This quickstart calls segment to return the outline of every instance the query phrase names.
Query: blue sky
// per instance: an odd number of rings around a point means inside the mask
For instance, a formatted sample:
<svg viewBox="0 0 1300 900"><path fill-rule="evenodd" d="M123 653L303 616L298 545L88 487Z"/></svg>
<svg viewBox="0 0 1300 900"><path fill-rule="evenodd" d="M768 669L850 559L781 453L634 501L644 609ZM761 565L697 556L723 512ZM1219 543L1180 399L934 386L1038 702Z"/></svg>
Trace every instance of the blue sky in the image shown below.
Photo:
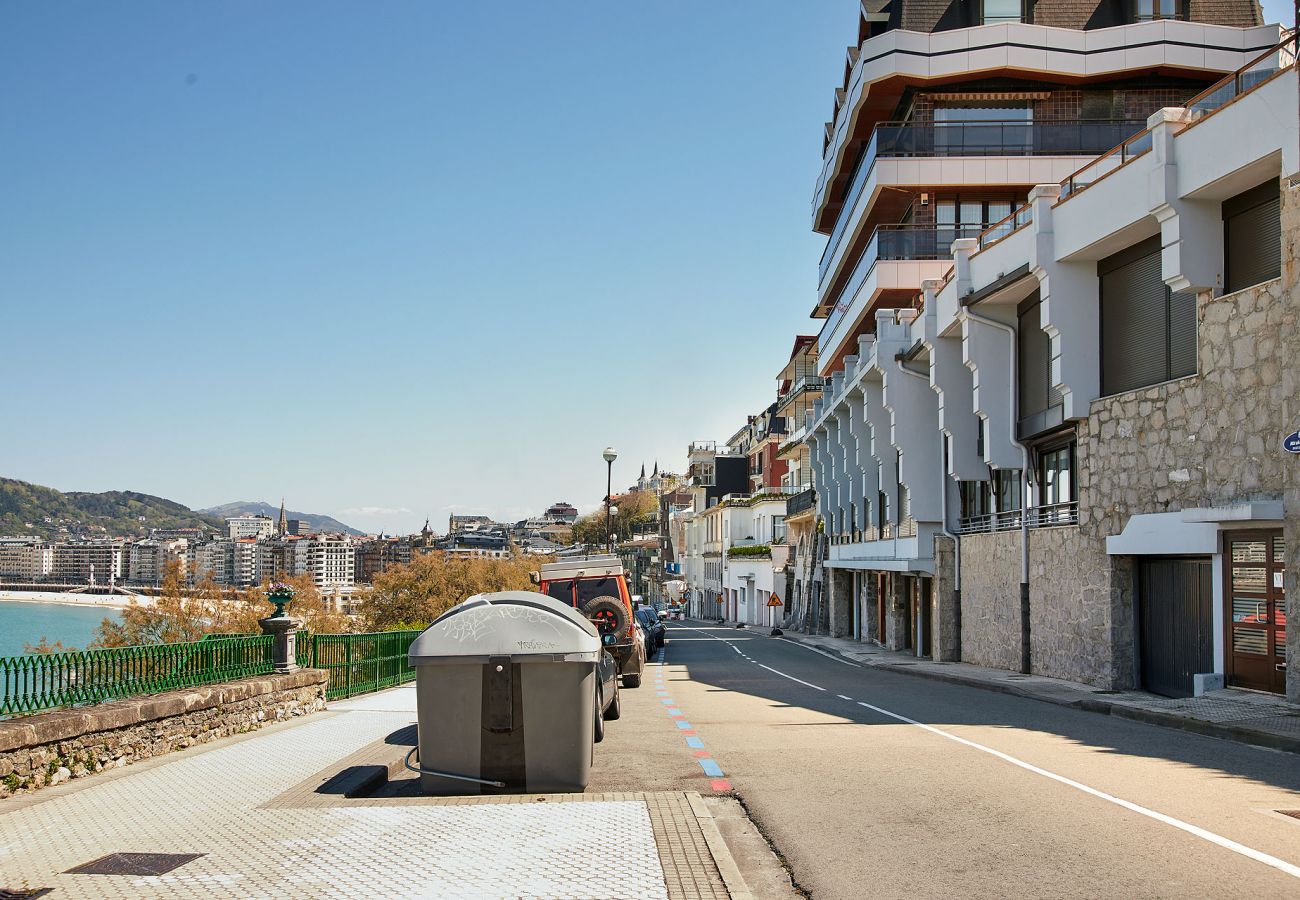
<svg viewBox="0 0 1300 900"><path fill-rule="evenodd" d="M0 271L7 382L0 474L71 490L139 489L200 507L238 499L288 500L292 508L334 514L363 529L409 530L456 509L517 519L562 498L589 507L603 494L602 447L617 446L616 482L630 483L642 460L680 469L690 439L724 438L770 398L794 333L808 330L822 239L809 230L809 202L820 159L820 136L855 28L857 0L565 3L10 3L0 9ZM1269 20L1290 19L1290 3L1268 2Z"/></svg>

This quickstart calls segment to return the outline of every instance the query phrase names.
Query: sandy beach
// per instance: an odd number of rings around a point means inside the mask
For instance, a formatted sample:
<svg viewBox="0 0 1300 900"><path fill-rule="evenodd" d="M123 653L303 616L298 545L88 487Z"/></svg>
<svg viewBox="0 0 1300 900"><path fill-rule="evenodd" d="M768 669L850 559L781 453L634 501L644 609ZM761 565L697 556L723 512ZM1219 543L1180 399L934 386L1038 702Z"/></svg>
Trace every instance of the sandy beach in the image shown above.
<svg viewBox="0 0 1300 900"><path fill-rule="evenodd" d="M150 605L154 598L145 596L133 598L120 595L98 595L34 591L0 590L0 601L21 602L121 609L130 606L132 599L143 605Z"/></svg>

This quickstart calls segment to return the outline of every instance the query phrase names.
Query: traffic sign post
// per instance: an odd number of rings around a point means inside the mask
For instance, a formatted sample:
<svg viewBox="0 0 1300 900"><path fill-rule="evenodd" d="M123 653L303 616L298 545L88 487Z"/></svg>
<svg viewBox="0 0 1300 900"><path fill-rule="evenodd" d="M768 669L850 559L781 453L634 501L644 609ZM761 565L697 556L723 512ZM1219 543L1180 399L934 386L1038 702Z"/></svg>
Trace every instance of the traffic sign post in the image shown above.
<svg viewBox="0 0 1300 900"><path fill-rule="evenodd" d="M771 595L766 605L769 610L769 627L774 629L774 609L783 605L782 601L776 595Z"/></svg>

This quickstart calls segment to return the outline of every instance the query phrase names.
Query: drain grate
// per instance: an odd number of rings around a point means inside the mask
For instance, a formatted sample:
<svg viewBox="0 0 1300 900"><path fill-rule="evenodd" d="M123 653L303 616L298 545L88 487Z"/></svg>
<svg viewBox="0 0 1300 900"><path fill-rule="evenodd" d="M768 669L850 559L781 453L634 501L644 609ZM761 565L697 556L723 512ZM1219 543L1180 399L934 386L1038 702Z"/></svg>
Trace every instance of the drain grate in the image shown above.
<svg viewBox="0 0 1300 900"><path fill-rule="evenodd" d="M1283 815L1297 819L1300 819L1300 810L1276 810L1274 811Z"/></svg>
<svg viewBox="0 0 1300 900"><path fill-rule="evenodd" d="M24 889L12 889L0 888L0 900L29 900L47 895L53 890L50 888Z"/></svg>
<svg viewBox="0 0 1300 900"><path fill-rule="evenodd" d="M162 875L205 855L200 853L182 854L154 853L113 853L66 871L64 874L118 875L143 876Z"/></svg>

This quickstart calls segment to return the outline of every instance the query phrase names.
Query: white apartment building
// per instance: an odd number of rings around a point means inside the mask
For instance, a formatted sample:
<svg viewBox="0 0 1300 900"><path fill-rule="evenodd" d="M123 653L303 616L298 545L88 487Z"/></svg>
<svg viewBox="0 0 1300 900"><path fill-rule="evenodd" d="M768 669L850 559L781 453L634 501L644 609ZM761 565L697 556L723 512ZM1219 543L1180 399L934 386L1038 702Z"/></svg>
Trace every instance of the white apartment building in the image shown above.
<svg viewBox="0 0 1300 900"><path fill-rule="evenodd" d="M126 572L127 559L125 542L121 540L93 540L53 544L50 578L51 582L63 584L92 584L105 585L122 581Z"/></svg>
<svg viewBox="0 0 1300 900"><path fill-rule="evenodd" d="M179 560L184 567L188 564L187 553L189 543L185 538L170 540L149 539L133 543L128 546L128 574L127 579L132 585L149 586L159 586L162 582L166 564L170 560Z"/></svg>
<svg viewBox="0 0 1300 900"><path fill-rule="evenodd" d="M226 517L227 531L227 537L236 540L246 538L263 539L272 537L275 533L275 522L271 517L260 515L245 515L245 516Z"/></svg>

